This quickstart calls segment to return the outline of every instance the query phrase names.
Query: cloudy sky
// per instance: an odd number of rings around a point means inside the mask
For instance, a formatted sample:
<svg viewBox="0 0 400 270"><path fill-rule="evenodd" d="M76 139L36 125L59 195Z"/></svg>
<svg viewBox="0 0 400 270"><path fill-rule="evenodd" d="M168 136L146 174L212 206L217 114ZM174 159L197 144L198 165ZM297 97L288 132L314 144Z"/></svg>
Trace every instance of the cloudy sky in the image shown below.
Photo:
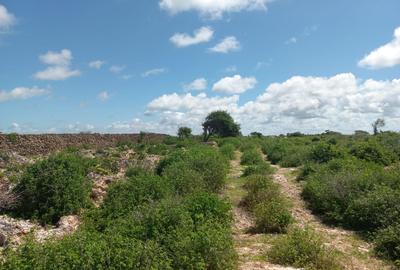
<svg viewBox="0 0 400 270"><path fill-rule="evenodd" d="M240 124L245 134L257 130L269 135L297 131L312 133L328 129L349 133L356 129L370 130L370 122L379 117L385 117L388 129L400 130L400 0L338 0L332 1L310 0L134 0L89 0L85 1L49 0L0 0L0 131L25 133L90 131L110 133L148 131L174 134L179 126L189 126L197 133L201 133L201 122L210 111L221 109L229 111Z"/></svg>

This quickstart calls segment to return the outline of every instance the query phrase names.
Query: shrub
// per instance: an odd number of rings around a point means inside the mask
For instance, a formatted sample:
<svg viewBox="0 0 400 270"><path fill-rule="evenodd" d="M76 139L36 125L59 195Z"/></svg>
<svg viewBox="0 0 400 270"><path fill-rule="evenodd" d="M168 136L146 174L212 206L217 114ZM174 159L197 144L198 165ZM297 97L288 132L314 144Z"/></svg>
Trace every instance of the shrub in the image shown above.
<svg viewBox="0 0 400 270"><path fill-rule="evenodd" d="M101 157L103 158L98 158L92 161L93 170L97 173L104 175L116 174L119 170L119 166L118 162L115 158L107 157Z"/></svg>
<svg viewBox="0 0 400 270"><path fill-rule="evenodd" d="M358 143L350 149L351 154L360 159L373 162L384 165L388 165L394 162L395 158L394 154L390 151L384 148L384 147L373 142L361 142L359 143Z"/></svg>
<svg viewBox="0 0 400 270"><path fill-rule="evenodd" d="M319 163L325 163L335 158L338 158L343 156L343 152L342 154L334 145L325 143L320 143L312 147L312 148L309 154L309 159L314 162Z"/></svg>
<svg viewBox="0 0 400 270"><path fill-rule="evenodd" d="M293 222L293 218L290 212L287 204L288 203L281 199L276 199L268 201L262 202L256 205L254 209L255 222L257 230L264 233L281 233L286 232L288 226Z"/></svg>
<svg viewBox="0 0 400 270"><path fill-rule="evenodd" d="M234 145L230 144L225 144L219 148L221 154L227 158L227 159L232 160L235 158L235 150L236 150Z"/></svg>
<svg viewBox="0 0 400 270"><path fill-rule="evenodd" d="M116 148L117 146L120 150L127 149L133 149L135 147L135 143L131 141L125 140L127 141L121 141L123 140L116 142Z"/></svg>
<svg viewBox="0 0 400 270"><path fill-rule="evenodd" d="M162 174L166 167L176 162L183 161L187 160L188 156L187 152L186 152L183 150L177 150L175 151L174 151L162 159L160 161L157 166L156 171L158 175L162 175Z"/></svg>
<svg viewBox="0 0 400 270"><path fill-rule="evenodd" d="M376 234L375 239L375 250L378 255L387 259L393 260L398 267L400 267L400 223L399 223L388 226L387 228L381 230Z"/></svg>
<svg viewBox="0 0 400 270"><path fill-rule="evenodd" d="M347 224L351 227L357 230L368 231L374 231L378 229L383 228L400 221L400 190L394 190L385 186L379 186L372 191L366 193L350 203L345 213L345 219Z"/></svg>
<svg viewBox="0 0 400 270"><path fill-rule="evenodd" d="M187 160L190 167L196 171L201 174L204 181L207 189L211 192L217 192L223 187L225 183L225 179L228 169L229 164L227 160L220 154L218 150L208 147L196 147L189 150L188 153L188 158Z"/></svg>
<svg viewBox="0 0 400 270"><path fill-rule="evenodd" d="M154 145L149 145L147 149L147 153L153 155L164 155L168 154L168 150L169 150L168 146L164 144L152 144Z"/></svg>
<svg viewBox="0 0 400 270"><path fill-rule="evenodd" d="M116 218L128 214L139 206L145 204L160 200L167 197L172 192L170 187L161 177L154 175L138 175L138 176L127 179L123 181L116 182L110 185L108 189L107 195L101 207L103 215L107 218Z"/></svg>
<svg viewBox="0 0 400 270"><path fill-rule="evenodd" d="M205 183L201 174L195 170L191 168L187 161L179 161L181 162L176 162L170 165L164 170L163 175L168 183L171 184L174 191L177 195L185 195L207 189Z"/></svg>
<svg viewBox="0 0 400 270"><path fill-rule="evenodd" d="M141 175L152 175L153 173L153 171L148 168L145 167L140 165L136 165L128 168L125 173L125 176L129 178L135 177Z"/></svg>
<svg viewBox="0 0 400 270"><path fill-rule="evenodd" d="M16 133L10 133L6 135L7 140L13 144L14 144L18 142L18 134Z"/></svg>
<svg viewBox="0 0 400 270"><path fill-rule="evenodd" d="M163 249L155 241L142 241L134 239L128 239L117 234L101 234L93 231L83 230L59 240L53 240L42 243L35 242L32 240L28 241L16 250L12 249L7 249L5 253L6 259L0 262L0 268L5 270L18 269L166 269L173 269L171 265L171 260Z"/></svg>
<svg viewBox="0 0 400 270"><path fill-rule="evenodd" d="M329 249L325 247L321 237L309 228L303 229L295 228L285 235L275 241L272 248L268 251L267 255L273 263L297 267L304 267L308 269L323 270L331 270L342 269L333 250Z"/></svg>
<svg viewBox="0 0 400 270"><path fill-rule="evenodd" d="M254 175L247 178L244 187L246 189L247 193L243 200L243 204L250 209L254 209L257 204L260 203L273 200L280 197L280 192L278 184L275 183L268 177L260 175Z"/></svg>
<svg viewBox="0 0 400 270"><path fill-rule="evenodd" d="M246 166L246 167L243 172L243 175L241 176L246 177L252 175L263 175L267 176L273 174L274 172L274 170L272 166L265 162L255 165Z"/></svg>
<svg viewBox="0 0 400 270"><path fill-rule="evenodd" d="M17 212L24 217L37 219L45 224L50 223L56 223L61 216L75 214L83 207L88 205L91 188L91 184L86 178L87 168L82 159L75 155L67 154L58 154L45 160L39 161L27 168L20 181L14 189L15 192L20 195L20 204L18 207Z"/></svg>
<svg viewBox="0 0 400 270"><path fill-rule="evenodd" d="M243 152L241 159L241 164L244 165L255 165L263 162L263 159L260 152L256 149L255 148L251 148Z"/></svg>
<svg viewBox="0 0 400 270"><path fill-rule="evenodd" d="M212 194L205 192L201 192L192 194L184 199L184 207L189 213L195 225L211 220L220 224L223 224L228 227L231 225L232 220L232 216L230 212L231 208L229 203L220 199L218 195Z"/></svg>

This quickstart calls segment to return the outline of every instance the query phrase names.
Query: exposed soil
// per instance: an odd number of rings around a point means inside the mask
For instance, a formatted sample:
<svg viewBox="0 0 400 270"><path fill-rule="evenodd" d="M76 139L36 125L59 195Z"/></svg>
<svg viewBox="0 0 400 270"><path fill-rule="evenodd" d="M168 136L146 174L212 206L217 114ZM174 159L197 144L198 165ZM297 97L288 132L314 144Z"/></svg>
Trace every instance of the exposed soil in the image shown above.
<svg viewBox="0 0 400 270"><path fill-rule="evenodd" d="M282 192L293 204L291 211L296 220L297 225L302 227L306 226L310 226L326 238L326 245L331 246L342 253L342 262L345 268L345 269L358 270L371 270L392 269L389 265L373 256L372 252L373 246L359 238L354 232L337 227L331 227L322 223L320 219L314 215L312 213L307 207L306 202L302 199L301 194L302 188L300 183L296 182L294 172L295 174L295 169L282 168L278 166L274 166L277 170L273 177L275 182L281 186Z"/></svg>

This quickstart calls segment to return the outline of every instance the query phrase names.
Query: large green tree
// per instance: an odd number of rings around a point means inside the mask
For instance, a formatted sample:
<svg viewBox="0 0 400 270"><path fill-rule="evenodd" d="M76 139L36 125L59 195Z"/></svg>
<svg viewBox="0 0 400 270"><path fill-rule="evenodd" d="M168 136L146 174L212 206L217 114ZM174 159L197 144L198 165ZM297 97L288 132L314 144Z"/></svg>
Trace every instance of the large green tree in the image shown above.
<svg viewBox="0 0 400 270"><path fill-rule="evenodd" d="M209 114L206 118L203 124L202 123L204 134L204 141L208 140L210 136L229 137L234 137L240 135L240 125L234 122L234 120L228 112L224 111L214 111Z"/></svg>

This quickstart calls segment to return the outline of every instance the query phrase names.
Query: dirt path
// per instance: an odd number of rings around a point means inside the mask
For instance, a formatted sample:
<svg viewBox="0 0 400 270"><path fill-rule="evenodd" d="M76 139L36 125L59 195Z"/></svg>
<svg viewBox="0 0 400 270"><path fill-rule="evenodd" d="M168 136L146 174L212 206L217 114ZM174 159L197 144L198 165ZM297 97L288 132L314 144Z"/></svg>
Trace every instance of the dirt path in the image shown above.
<svg viewBox="0 0 400 270"><path fill-rule="evenodd" d="M373 257L372 252L372 245L362 240L353 232L336 227L330 227L324 224L307 208L304 200L302 199L301 194L302 187L299 182L295 182L294 169L282 168L278 166L274 166L277 170L274 175L274 179L276 183L280 184L283 194L288 197L293 204L292 213L296 220L298 225L305 227L307 225L311 226L328 240L326 244L335 248L343 253L343 263L347 269L356 270L371 270L392 269L382 261Z"/></svg>
<svg viewBox="0 0 400 270"><path fill-rule="evenodd" d="M240 177L242 173L242 167L240 164L240 153L237 151L235 160L231 161L231 169L228 178L227 188L226 189L225 194L232 203L234 219L233 231L235 243L235 248L239 256L239 262L238 269L243 270L260 270L264 269L273 270L294 270L295 268L274 265L267 262L264 255L266 250L272 245L268 244L274 239L275 235L263 234L255 234L249 233L254 224L254 221L247 211L240 206L240 201L242 200L246 193L243 187L244 183L244 179Z"/></svg>

